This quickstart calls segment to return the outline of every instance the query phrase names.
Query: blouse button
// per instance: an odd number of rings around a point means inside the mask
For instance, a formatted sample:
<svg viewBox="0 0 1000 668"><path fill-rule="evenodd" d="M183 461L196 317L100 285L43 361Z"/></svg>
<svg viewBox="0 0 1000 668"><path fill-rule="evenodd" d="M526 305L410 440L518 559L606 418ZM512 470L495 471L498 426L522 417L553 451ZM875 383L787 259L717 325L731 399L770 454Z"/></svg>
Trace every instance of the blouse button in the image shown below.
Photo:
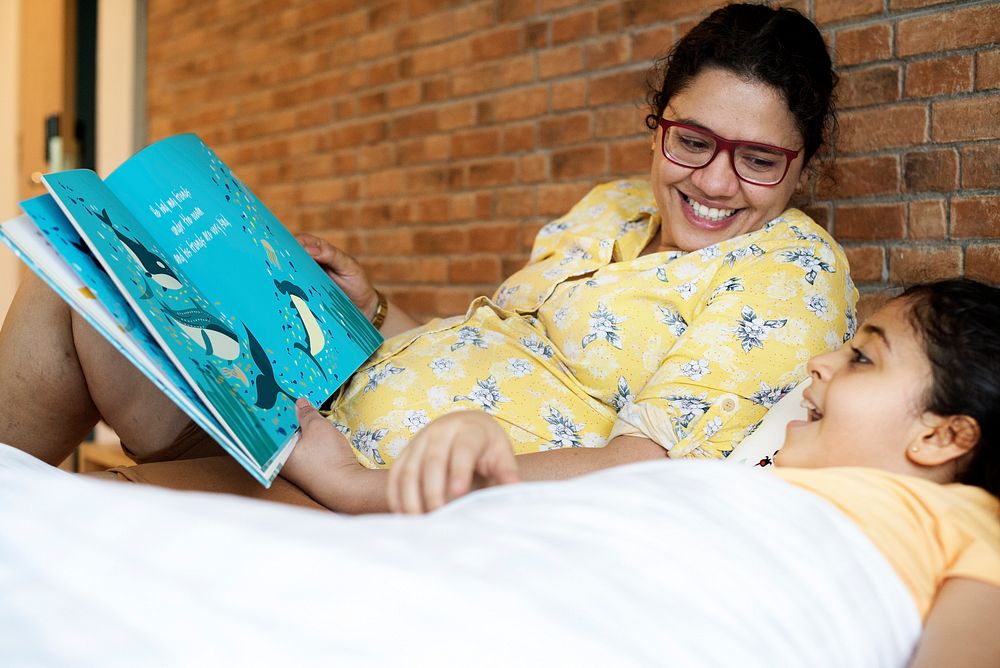
<svg viewBox="0 0 1000 668"><path fill-rule="evenodd" d="M736 409L736 402L731 398L725 398L722 404L722 409L727 412L730 412Z"/></svg>

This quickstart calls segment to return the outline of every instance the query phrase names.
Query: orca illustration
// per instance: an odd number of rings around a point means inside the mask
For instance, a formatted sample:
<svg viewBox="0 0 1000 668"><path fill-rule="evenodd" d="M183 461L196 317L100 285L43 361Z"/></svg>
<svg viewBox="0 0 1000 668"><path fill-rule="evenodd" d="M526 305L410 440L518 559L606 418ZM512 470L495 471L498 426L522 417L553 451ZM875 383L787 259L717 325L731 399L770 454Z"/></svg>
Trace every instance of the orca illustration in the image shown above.
<svg viewBox="0 0 1000 668"><path fill-rule="evenodd" d="M165 289L174 290L181 288L182 286L176 275L162 259L147 249L139 242L120 233L111 222L110 217L105 208L99 214L93 211L92 213L109 226L114 233L122 243L127 251L143 270L146 276L151 278Z"/></svg>
<svg viewBox="0 0 1000 668"><path fill-rule="evenodd" d="M250 354L259 372L254 382L257 392L256 406L265 410L269 410L274 407L279 393L285 395L294 403L295 398L279 386L275 377L273 368L267 355L263 348L245 325L243 325L248 337L248 345Z"/></svg>
<svg viewBox="0 0 1000 668"><path fill-rule="evenodd" d="M306 333L308 347L298 342L294 343L293 347L300 350L308 356L323 376L327 377L325 372L315 357L323 348L325 344L325 336L316 318L307 305L308 297L302 289L288 281L279 281L275 280L274 283L279 292L288 296Z"/></svg>
<svg viewBox="0 0 1000 668"><path fill-rule="evenodd" d="M206 353L228 361L236 359L240 353L240 346L237 336L229 327L206 311L198 307L181 310L174 310L160 302L159 305L163 312L190 338L198 345L205 349Z"/></svg>

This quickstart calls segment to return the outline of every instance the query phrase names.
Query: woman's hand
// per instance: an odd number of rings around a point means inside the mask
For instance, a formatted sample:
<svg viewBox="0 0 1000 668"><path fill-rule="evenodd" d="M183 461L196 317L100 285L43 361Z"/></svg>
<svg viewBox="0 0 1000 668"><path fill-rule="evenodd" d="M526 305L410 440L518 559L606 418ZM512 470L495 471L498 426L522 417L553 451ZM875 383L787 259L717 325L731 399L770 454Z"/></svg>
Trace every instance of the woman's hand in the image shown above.
<svg viewBox="0 0 1000 668"><path fill-rule="evenodd" d="M475 488L519 482L517 467L510 440L491 415L478 411L463 411L449 414L435 420L421 430L407 446L390 471L387 492L387 499L390 510L401 513L421 513L431 511Z"/></svg>
<svg viewBox="0 0 1000 668"><path fill-rule="evenodd" d="M320 504L332 510L348 513L384 512L388 510L385 486L389 474L382 470L369 470L360 465L345 437L303 397L296 401L296 412L301 428L300 438L281 471L281 475L299 487Z"/></svg>
<svg viewBox="0 0 1000 668"><path fill-rule="evenodd" d="M377 292L361 265L353 257L326 241L308 233L297 233L296 239L316 262L323 268L326 273L343 291L352 302L369 320L374 316L378 302Z"/></svg>

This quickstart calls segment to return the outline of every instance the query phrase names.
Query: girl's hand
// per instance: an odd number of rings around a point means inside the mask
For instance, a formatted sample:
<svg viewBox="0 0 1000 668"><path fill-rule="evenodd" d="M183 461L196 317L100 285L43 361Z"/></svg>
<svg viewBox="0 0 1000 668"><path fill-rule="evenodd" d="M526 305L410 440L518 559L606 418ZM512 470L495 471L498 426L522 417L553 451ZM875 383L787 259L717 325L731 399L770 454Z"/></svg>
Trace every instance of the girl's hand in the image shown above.
<svg viewBox="0 0 1000 668"><path fill-rule="evenodd" d="M393 512L414 514L431 511L475 488L519 482L519 478L512 446L506 434L492 417L481 411L463 411L449 414L435 420L421 430L407 446L390 471L387 492L388 506Z"/></svg>
<svg viewBox="0 0 1000 668"><path fill-rule="evenodd" d="M353 257L326 241L309 233L299 233L294 236L307 252L324 270L329 277L338 285L357 308L370 320L374 315L379 301L374 287L361 266Z"/></svg>

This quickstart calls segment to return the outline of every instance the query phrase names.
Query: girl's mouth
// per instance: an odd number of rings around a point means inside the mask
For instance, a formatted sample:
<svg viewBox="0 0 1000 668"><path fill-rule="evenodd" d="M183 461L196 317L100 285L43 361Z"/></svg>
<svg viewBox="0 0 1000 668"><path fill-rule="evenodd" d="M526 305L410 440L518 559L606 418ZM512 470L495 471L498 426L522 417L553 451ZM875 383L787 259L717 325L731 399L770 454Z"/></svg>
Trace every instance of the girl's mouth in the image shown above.
<svg viewBox="0 0 1000 668"><path fill-rule="evenodd" d="M730 218L734 216L741 209L725 209L708 207L696 201L685 194L678 191L682 199L690 208L695 217L713 227L720 227L726 224Z"/></svg>
<svg viewBox="0 0 1000 668"><path fill-rule="evenodd" d="M814 422L822 419L823 413L808 399L803 399L800 405L804 408L807 409L809 422Z"/></svg>

